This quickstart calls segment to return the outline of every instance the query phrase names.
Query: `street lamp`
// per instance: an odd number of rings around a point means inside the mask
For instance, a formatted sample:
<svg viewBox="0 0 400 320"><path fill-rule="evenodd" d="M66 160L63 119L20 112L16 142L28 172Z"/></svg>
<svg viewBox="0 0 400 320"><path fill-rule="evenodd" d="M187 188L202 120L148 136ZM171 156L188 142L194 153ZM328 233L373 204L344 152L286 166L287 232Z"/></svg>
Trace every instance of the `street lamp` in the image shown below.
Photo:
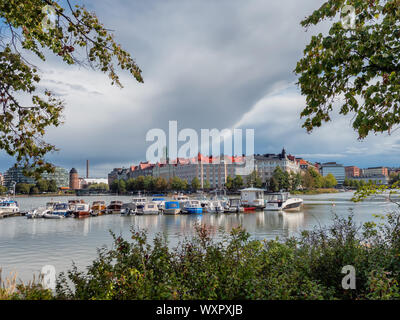
<svg viewBox="0 0 400 320"><path fill-rule="evenodd" d="M15 197L16 186L16 182L14 181L10 182L13 184L13 196Z"/></svg>

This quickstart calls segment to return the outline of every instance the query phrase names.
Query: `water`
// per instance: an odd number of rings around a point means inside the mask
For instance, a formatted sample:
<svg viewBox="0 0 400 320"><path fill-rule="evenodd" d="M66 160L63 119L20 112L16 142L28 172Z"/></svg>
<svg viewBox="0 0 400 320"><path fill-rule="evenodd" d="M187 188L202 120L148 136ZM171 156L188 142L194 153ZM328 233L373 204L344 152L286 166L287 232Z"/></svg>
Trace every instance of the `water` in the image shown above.
<svg viewBox="0 0 400 320"><path fill-rule="evenodd" d="M301 212L295 213L262 212L226 215L226 214L181 215L175 216L133 216L107 215L94 218L78 219L71 218L58 220L35 219L31 220L21 217L6 218L0 220L0 266L3 270L3 276L8 276L12 272L17 271L19 280L28 281L32 279L33 274L38 274L44 265L54 265L58 273L70 269L74 260L80 270L84 270L97 255L97 248L113 245L109 229L118 235L129 237L131 226L148 229L150 240L159 232L166 234L172 246L177 245L182 238L193 234L195 224L199 222L210 225L215 237L220 237L223 230L229 232L232 228L241 225L251 234L254 239L275 239L299 234L300 230L309 229L319 225L327 225L331 223L333 215L346 216L353 211L356 222L361 223L374 220L373 214L387 213L396 209L395 205L384 199L378 199L357 203L351 202L352 193L344 193L303 196L304 202L304 207ZM52 200L66 201L72 197L58 197L53 199L42 197L18 198L21 211L26 211L41 206ZM82 197L86 202L91 203L96 200L104 200L108 203L116 199L128 202L130 197L103 196L99 197Z"/></svg>

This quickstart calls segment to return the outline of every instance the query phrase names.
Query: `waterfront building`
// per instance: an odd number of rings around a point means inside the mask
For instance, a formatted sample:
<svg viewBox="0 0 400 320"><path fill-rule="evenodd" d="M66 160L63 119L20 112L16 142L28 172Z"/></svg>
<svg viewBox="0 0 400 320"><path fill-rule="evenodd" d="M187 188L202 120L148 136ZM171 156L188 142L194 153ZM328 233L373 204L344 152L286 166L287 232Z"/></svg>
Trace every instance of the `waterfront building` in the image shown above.
<svg viewBox="0 0 400 320"><path fill-rule="evenodd" d="M93 184L100 184L100 183L108 185L108 179L104 178L81 178L80 185L80 187L84 189L88 187Z"/></svg>
<svg viewBox="0 0 400 320"><path fill-rule="evenodd" d="M300 173L301 169L300 166L300 162L296 160L296 158L290 155L287 155L284 148L280 154L273 154L255 155L255 169L258 173L263 183L267 183L272 176L276 168L280 167L283 171L296 173Z"/></svg>
<svg viewBox="0 0 400 320"><path fill-rule="evenodd" d="M3 186L4 186L4 177L2 173L0 173L0 185Z"/></svg>
<svg viewBox="0 0 400 320"><path fill-rule="evenodd" d="M329 162L327 163L323 163L322 166L322 174L323 176L327 176L328 174L332 174L336 179L338 183L338 185L343 185L346 175L344 166L335 162Z"/></svg>
<svg viewBox="0 0 400 320"><path fill-rule="evenodd" d="M153 177L157 178L159 177L163 178L168 181L174 177L175 177L176 173L176 164L162 163L157 163L153 168L152 172L153 176Z"/></svg>
<svg viewBox="0 0 400 320"><path fill-rule="evenodd" d="M358 181L362 181L365 183L373 183L379 185L388 185L389 183L389 176L385 175L373 175L369 176L365 176L353 177L349 178L349 180Z"/></svg>
<svg viewBox="0 0 400 320"><path fill-rule="evenodd" d="M23 172L23 168L19 167L11 167L5 172L4 177L4 185L8 187L12 187L12 182L20 183L35 184L36 182L34 178L25 176ZM49 173L45 172L41 175L43 179L50 181L51 180L55 180L58 188L64 187L68 187L69 183L69 178L68 171L61 167L54 167L54 173Z"/></svg>
<svg viewBox="0 0 400 320"><path fill-rule="evenodd" d="M388 168L384 167L370 167L372 168L367 168L362 170L363 176L366 177L370 177L382 175L384 176L388 176Z"/></svg>
<svg viewBox="0 0 400 320"><path fill-rule="evenodd" d="M80 183L78 173L76 169L74 168L72 168L69 174L69 188L72 190L76 190L80 189Z"/></svg>
<svg viewBox="0 0 400 320"><path fill-rule="evenodd" d="M359 168L355 166L346 166L345 169L345 174L346 178L357 177L361 176L360 175L360 168Z"/></svg>

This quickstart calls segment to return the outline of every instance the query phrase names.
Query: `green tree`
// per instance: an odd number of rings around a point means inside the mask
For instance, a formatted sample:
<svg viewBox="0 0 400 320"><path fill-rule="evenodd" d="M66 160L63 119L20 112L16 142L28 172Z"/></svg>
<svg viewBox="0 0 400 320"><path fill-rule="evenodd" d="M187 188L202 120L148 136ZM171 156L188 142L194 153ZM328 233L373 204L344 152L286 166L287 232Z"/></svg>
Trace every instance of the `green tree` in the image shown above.
<svg viewBox="0 0 400 320"><path fill-rule="evenodd" d="M226 180L225 187L228 189L226 190L233 191L234 189L234 179L230 176L228 176Z"/></svg>
<svg viewBox="0 0 400 320"><path fill-rule="evenodd" d="M208 180L204 180L203 185L203 189L208 190L211 188L210 183Z"/></svg>
<svg viewBox="0 0 400 320"><path fill-rule="evenodd" d="M53 180L48 181L48 192L53 192L53 193L58 191L58 189L56 181L52 179Z"/></svg>
<svg viewBox="0 0 400 320"><path fill-rule="evenodd" d="M250 187L261 188L262 186L262 181L260 177L258 172L255 169L247 178L247 186Z"/></svg>
<svg viewBox="0 0 400 320"><path fill-rule="evenodd" d="M49 182L47 180L43 179L39 179L36 183L36 186L39 191L38 194L39 192L42 193L47 192L49 188Z"/></svg>
<svg viewBox="0 0 400 320"><path fill-rule="evenodd" d="M144 190L145 188L145 177L143 176L139 176L136 180L136 189L137 191Z"/></svg>
<svg viewBox="0 0 400 320"><path fill-rule="evenodd" d="M15 187L15 190L17 194L29 194L30 192L31 185L26 183L17 183Z"/></svg>
<svg viewBox="0 0 400 320"><path fill-rule="evenodd" d="M242 176L237 175L234 179L233 182L234 190L238 190L242 188L243 188L244 184L244 182Z"/></svg>
<svg viewBox="0 0 400 320"><path fill-rule="evenodd" d="M127 191L133 192L136 191L136 180L133 178L129 178L126 182Z"/></svg>
<svg viewBox="0 0 400 320"><path fill-rule="evenodd" d="M296 173L292 172L290 174L290 190L293 191L297 190L300 186L302 182L302 178L300 173Z"/></svg>
<svg viewBox="0 0 400 320"><path fill-rule="evenodd" d="M1 107L0 118L2 124L0 128L0 148L11 156L15 156L18 163L25 167L34 169L37 177L44 171L53 171L54 167L44 160L45 155L57 148L43 140L47 129L52 126L58 127L61 123L64 102L47 90L43 91L38 69L33 63L34 55L44 62L48 56L54 55L61 61L69 65L77 64L82 66L86 65L108 74L112 84L122 87L119 77L116 72L117 67L131 73L139 82L143 82L140 69L128 52L124 51L114 40L113 34L101 23L95 14L79 4L74 5L71 0L61 2L52 0L0 0L0 17L2 18L0 60L1 81L0 86L0 103ZM50 23L45 9L45 5L53 7L56 16L54 26ZM31 97L30 103L24 103L28 99L21 99L25 94Z"/></svg>
<svg viewBox="0 0 400 320"><path fill-rule="evenodd" d="M272 176L269 180L268 187L270 191L274 192L278 192L280 190L278 181L273 177Z"/></svg>
<svg viewBox="0 0 400 320"><path fill-rule="evenodd" d="M178 177L172 177L174 178L170 179L170 188L175 191L178 191L183 190L183 181Z"/></svg>
<svg viewBox="0 0 400 320"><path fill-rule="evenodd" d="M3 186L0 186L0 194L6 194L8 190L7 187Z"/></svg>
<svg viewBox="0 0 400 320"><path fill-rule="evenodd" d="M336 18L345 3L353 6L357 15L355 26L350 28L343 25L339 18L333 23L327 35L319 34L312 37L311 41L304 51L304 56L297 64L295 71L299 76L298 84L301 88L301 92L306 98L306 105L301 113L301 117L305 117L303 127L310 131L331 119L331 114L337 102L341 104L338 111L341 115L354 114L352 127L358 132L359 139L365 138L370 132L390 132L391 128L400 122L400 49L398 45L400 37L399 24L399 1L377 0L364 1L356 0L330 0L324 2L321 7L303 20L300 24L305 28L322 23L322 20ZM344 97L338 101L337 97Z"/></svg>
<svg viewBox="0 0 400 320"><path fill-rule="evenodd" d="M338 184L336 178L332 175L334 174L329 173L328 175L324 177L324 185L323 183L324 188L332 188L336 186Z"/></svg>
<svg viewBox="0 0 400 320"><path fill-rule="evenodd" d="M198 178L196 177L194 177L191 182L191 189L194 191L196 191L201 188L201 184Z"/></svg>

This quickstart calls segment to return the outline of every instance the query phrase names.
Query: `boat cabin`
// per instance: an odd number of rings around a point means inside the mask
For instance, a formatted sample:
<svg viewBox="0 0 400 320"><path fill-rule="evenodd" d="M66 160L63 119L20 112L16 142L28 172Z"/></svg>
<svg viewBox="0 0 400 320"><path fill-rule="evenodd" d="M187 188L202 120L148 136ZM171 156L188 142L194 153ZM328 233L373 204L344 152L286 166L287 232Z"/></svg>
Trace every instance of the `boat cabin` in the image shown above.
<svg viewBox="0 0 400 320"><path fill-rule="evenodd" d="M265 190L264 189L254 188L248 188L240 190L241 194L241 201L243 205L243 206L254 207L264 207L264 194Z"/></svg>

